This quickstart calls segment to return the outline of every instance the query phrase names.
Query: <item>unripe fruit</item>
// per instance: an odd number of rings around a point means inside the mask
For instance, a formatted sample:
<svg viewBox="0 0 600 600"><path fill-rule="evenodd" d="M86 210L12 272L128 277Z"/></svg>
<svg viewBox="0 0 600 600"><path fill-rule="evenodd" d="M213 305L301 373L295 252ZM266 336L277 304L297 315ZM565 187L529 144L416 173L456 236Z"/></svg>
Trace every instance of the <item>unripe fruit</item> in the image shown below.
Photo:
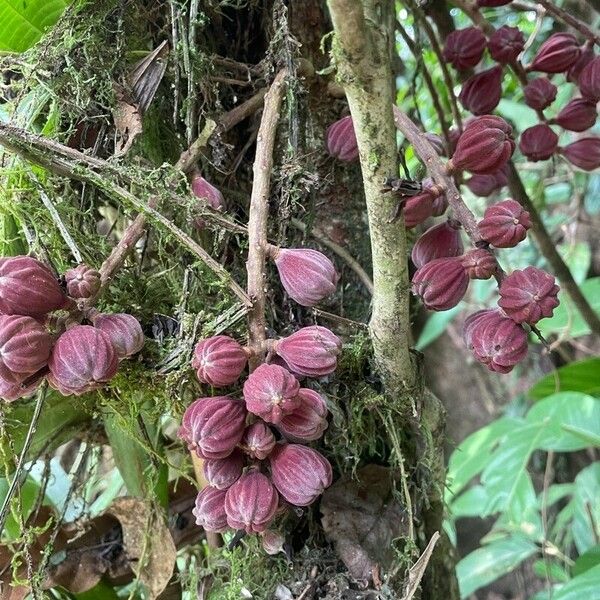
<svg viewBox="0 0 600 600"><path fill-rule="evenodd" d="M65 279L67 288L67 292L69 296L75 299L86 299L95 296L98 292L101 286L101 276L99 272L84 264L80 264L76 268L70 269L65 272Z"/></svg>
<svg viewBox="0 0 600 600"><path fill-rule="evenodd" d="M341 351L342 344L340 339L327 328L319 326L309 326L301 329L287 337L277 341L274 345L274 350L285 362L293 372L310 377L320 377L333 373L337 366L337 357Z"/></svg>
<svg viewBox="0 0 600 600"><path fill-rule="evenodd" d="M594 48L594 44L587 42L581 49L581 54L577 60L569 69L567 75L567 80L576 84L578 83L581 72L585 66L595 58Z"/></svg>
<svg viewBox="0 0 600 600"><path fill-rule="evenodd" d="M582 98L576 98L569 101L556 117L548 122L558 125L564 129L571 131L580 132L584 131L592 127L596 123L597 114L595 101Z"/></svg>
<svg viewBox="0 0 600 600"><path fill-rule="evenodd" d="M502 67L496 66L470 77L463 85L459 95L459 99L464 108L475 115L484 115L490 113L498 106L501 96Z"/></svg>
<svg viewBox="0 0 600 600"><path fill-rule="evenodd" d="M299 388L299 384L296 378L282 367L271 364L262 364L251 373L244 384L243 393L247 409L264 420L271 423L279 423L283 416L290 413L299 406L300 400L297 396Z"/></svg>
<svg viewBox="0 0 600 600"><path fill-rule="evenodd" d="M508 179L504 169L501 169L490 174L482 174L474 175L465 182L470 191L477 196L482 197L486 197L506 186L508 183Z"/></svg>
<svg viewBox="0 0 600 600"><path fill-rule="evenodd" d="M225 490L219 490L211 486L207 486L198 493L192 513L196 518L196 524L203 527L206 531L215 532L224 532L227 528L227 516L225 510Z"/></svg>
<svg viewBox="0 0 600 600"><path fill-rule="evenodd" d="M126 313L117 313L115 314L98 314L92 317L93 326L107 334L111 341L119 359L127 358L137 353L143 348L144 342L144 335L140 324L134 316Z"/></svg>
<svg viewBox="0 0 600 600"><path fill-rule="evenodd" d="M203 466L204 475L210 486L219 490L225 490L231 486L241 476L244 465L244 457L241 451L235 449L228 457L221 459L205 459Z"/></svg>
<svg viewBox="0 0 600 600"><path fill-rule="evenodd" d="M586 137L578 140L560 149L560 153L575 166L587 171L591 171L600 168L600 137Z"/></svg>
<svg viewBox="0 0 600 600"><path fill-rule="evenodd" d="M566 33L555 33L548 38L540 47L532 63L528 68L529 71L539 71L547 73L558 73L566 71L575 63L581 54L581 50L576 39L572 34Z"/></svg>
<svg viewBox="0 0 600 600"><path fill-rule="evenodd" d="M52 273L43 263L29 256L18 256L6 258L0 258L0 313L9 315L13 314L36 317L40 317L55 310L62 308L67 300L58 282Z"/></svg>
<svg viewBox="0 0 600 600"><path fill-rule="evenodd" d="M0 363L13 373L26 375L35 373L46 365L53 345L53 339L47 331L38 321L31 317L14 315L0 315Z"/></svg>
<svg viewBox="0 0 600 600"><path fill-rule="evenodd" d="M297 442L307 442L319 439L328 426L327 418L328 410L324 399L316 392L307 388L301 388L298 393L301 400L300 406L294 410L291 414L284 416L277 427L288 441Z"/></svg>
<svg viewBox="0 0 600 600"><path fill-rule="evenodd" d="M420 297L425 307L430 310L440 311L447 310L457 305L463 297L468 287L469 279L462 265L461 257L438 258L419 268L414 275L412 281L412 290L414 294Z"/></svg>
<svg viewBox="0 0 600 600"><path fill-rule="evenodd" d="M351 162L358 159L359 153L357 141L351 116L346 116L330 125L327 130L326 137L327 149L331 155L340 160L347 162Z"/></svg>
<svg viewBox="0 0 600 600"><path fill-rule="evenodd" d="M446 39L443 51L443 57L445 61L453 65L453 67L459 70L463 70L473 67L478 64L482 57L486 44L486 39L481 30L475 27L469 27L462 29L453 31L449 33Z"/></svg>
<svg viewBox="0 0 600 600"><path fill-rule="evenodd" d="M420 267L433 260L438 258L449 257L455 257L461 255L463 251L463 246L460 235L460 222L450 219L445 222L432 227L425 231L417 241L413 247L411 255L412 260L416 267Z"/></svg>
<svg viewBox="0 0 600 600"><path fill-rule="evenodd" d="M531 226L530 216L516 200L508 199L495 204L486 209L484 217L478 224L478 228L481 238L498 248L506 248L513 247L525 239L528 230Z"/></svg>
<svg viewBox="0 0 600 600"><path fill-rule="evenodd" d="M497 303L511 319L518 323L526 323L533 325L543 318L552 316L554 309L560 304L557 297L560 287L556 285L554 277L540 269L531 266L521 270L516 270L504 279L501 284L499 290L500 299Z"/></svg>
<svg viewBox="0 0 600 600"><path fill-rule="evenodd" d="M298 506L307 506L314 502L332 482L332 469L330 463L317 451L304 445L292 444L281 444L276 446L269 458L273 483L283 498L293 505Z"/></svg>
<svg viewBox="0 0 600 600"><path fill-rule="evenodd" d="M242 445L244 450L252 459L264 460L270 454L274 447L276 442L274 434L265 422L259 420L247 427L242 440Z"/></svg>
<svg viewBox="0 0 600 600"><path fill-rule="evenodd" d="M527 105L535 110L542 110L548 107L556 98L558 91L557 87L546 77L540 77L530 81L524 89L524 94L525 102Z"/></svg>
<svg viewBox="0 0 600 600"><path fill-rule="evenodd" d="M246 410L242 402L236 399L222 396L196 399L184 412L181 426L178 431L178 436L186 442L190 450L195 450L199 458L220 459L228 457L241 440L245 430Z"/></svg>
<svg viewBox="0 0 600 600"><path fill-rule="evenodd" d="M214 186L202 177L197 175L198 176L193 177L191 184L192 192L196 197L204 199L211 208L215 210L223 210L225 203L222 193Z"/></svg>
<svg viewBox="0 0 600 600"><path fill-rule="evenodd" d="M489 115L473 119L465 128L457 143L455 152L447 166L449 170L466 170L476 174L489 174L499 170L505 165L514 152L515 144L512 138L512 128L502 118Z"/></svg>
<svg viewBox="0 0 600 600"><path fill-rule="evenodd" d="M428 218L433 216L433 198L431 194L424 190L422 193L407 199L402 209L402 213L404 220L405 228L410 229L422 223Z"/></svg>
<svg viewBox="0 0 600 600"><path fill-rule="evenodd" d="M462 264L465 271L470 279L488 279L494 275L498 269L498 265L495 257L489 250L482 248L477 248L466 253L462 258Z"/></svg>
<svg viewBox="0 0 600 600"><path fill-rule="evenodd" d="M578 80L578 85L583 97L591 100L597 103L600 99L600 57L594 57L581 71Z"/></svg>
<svg viewBox="0 0 600 600"><path fill-rule="evenodd" d="M69 329L60 336L55 344L48 362L49 372L47 379L50 385L64 395L74 394L78 395L99 388L115 376L118 368L118 359L117 354L108 335L99 329L85 325L78 325Z"/></svg>
<svg viewBox="0 0 600 600"><path fill-rule="evenodd" d="M492 34L488 42L488 47L490 54L494 60L500 63L509 63L515 60L524 49L525 39L522 33L518 28L506 26L502 26Z"/></svg>
<svg viewBox="0 0 600 600"><path fill-rule="evenodd" d="M519 143L519 149L528 159L534 162L545 160L551 157L558 147L558 136L547 124L541 123L523 130Z"/></svg>
<svg viewBox="0 0 600 600"><path fill-rule="evenodd" d="M196 371L199 381L216 387L221 387L234 384L239 378L246 366L248 356L242 346L235 340L228 336L218 335L198 342L194 350L194 355L192 359L192 366Z"/></svg>
<svg viewBox="0 0 600 600"><path fill-rule="evenodd" d="M447 197L443 194L435 197L433 201L431 210L432 214L431 216L436 217L443 215L446 211L449 205Z"/></svg>
<svg viewBox="0 0 600 600"><path fill-rule="evenodd" d="M0 399L10 402L31 395L39 386L44 377L39 377L25 387L24 382L29 376L28 375L18 374L14 373L0 363Z"/></svg>
<svg viewBox="0 0 600 600"><path fill-rule="evenodd" d="M303 306L314 306L328 296L335 292L338 279L338 275L332 262L320 252L310 249L292 249L271 247L270 254L275 262L281 282L289 296L299 304Z"/></svg>
<svg viewBox="0 0 600 600"><path fill-rule="evenodd" d="M250 471L241 476L227 491L225 497L225 509L227 516L227 522L230 527L237 530L244 530L248 533L252 533L265 531L275 515L279 500L277 492L270 481L264 474Z"/></svg>
<svg viewBox="0 0 600 600"><path fill-rule="evenodd" d="M473 354L476 360L487 366L489 370L501 373L507 373L513 369L516 364L524 359L528 351L527 335L522 327L496 309L489 309L480 311L471 315L466 319L464 327L464 337L466 345Z"/></svg>
<svg viewBox="0 0 600 600"><path fill-rule="evenodd" d="M270 555L275 555L282 551L285 543L285 538L281 532L267 528L261 535L261 543L265 552Z"/></svg>

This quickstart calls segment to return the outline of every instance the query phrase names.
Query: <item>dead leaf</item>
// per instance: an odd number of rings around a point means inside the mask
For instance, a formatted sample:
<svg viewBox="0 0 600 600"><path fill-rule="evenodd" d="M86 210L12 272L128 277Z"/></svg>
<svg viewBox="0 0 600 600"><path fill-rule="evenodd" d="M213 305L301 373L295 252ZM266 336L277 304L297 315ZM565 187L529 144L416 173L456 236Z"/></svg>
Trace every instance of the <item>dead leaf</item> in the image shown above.
<svg viewBox="0 0 600 600"><path fill-rule="evenodd" d="M115 84L114 87L117 101L117 105L113 115L116 131L115 154L116 157L124 156L131 147L137 136L141 134L142 130L142 115L136 102L130 98L123 88Z"/></svg>
<svg viewBox="0 0 600 600"><path fill-rule="evenodd" d="M322 524L328 538L334 542L337 552L354 578L368 581L377 567L385 569L390 565L394 557L392 542L394 538L407 535L408 529L408 521L405 509L392 495L392 474L389 468L376 465L368 465L356 473L359 481L343 478L338 481L325 492L321 504Z"/></svg>
<svg viewBox="0 0 600 600"><path fill-rule="evenodd" d="M106 512L118 519L122 527L123 543L124 550L129 562L141 583L146 586L150 598L157 598L168 584L174 569L176 557L176 549L170 532L161 516L148 504L137 498L126 497L116 499Z"/></svg>

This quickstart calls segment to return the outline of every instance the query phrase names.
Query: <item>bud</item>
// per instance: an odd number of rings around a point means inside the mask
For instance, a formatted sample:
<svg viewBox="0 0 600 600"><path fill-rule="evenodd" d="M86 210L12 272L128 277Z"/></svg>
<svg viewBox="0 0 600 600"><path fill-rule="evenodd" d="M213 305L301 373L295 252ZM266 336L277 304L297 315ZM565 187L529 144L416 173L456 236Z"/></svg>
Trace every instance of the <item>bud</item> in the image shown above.
<svg viewBox="0 0 600 600"><path fill-rule="evenodd" d="M440 311L447 310L457 305L463 297L468 287L469 279L462 265L461 257L438 258L419 268L413 276L412 281L412 290L414 294L420 297L425 307L430 310Z"/></svg>
<svg viewBox="0 0 600 600"><path fill-rule="evenodd" d="M244 530L248 533L252 533L265 531L275 515L279 500L277 492L270 480L263 474L255 471L244 474L227 491L225 497L225 509L227 516L227 522L230 527L237 530Z"/></svg>
<svg viewBox="0 0 600 600"><path fill-rule="evenodd" d="M40 317L48 313L61 308L65 305L66 298L58 282L50 270L43 263L29 256L17 256L6 258L0 258L0 313L9 315L13 314L36 317Z"/></svg>
<svg viewBox="0 0 600 600"><path fill-rule="evenodd" d="M76 268L70 269L65 272L65 277L68 295L75 299L86 299L95 296L101 288L101 276L99 272L84 264L80 264Z"/></svg>
<svg viewBox="0 0 600 600"><path fill-rule="evenodd" d="M470 279L488 279L496 273L498 266L495 256L488 249L480 248L468 251L462 258L462 264L465 271Z"/></svg>
<svg viewBox="0 0 600 600"><path fill-rule="evenodd" d="M600 168L600 137L586 137L578 140L560 149L561 154L574 165L586 171L591 171Z"/></svg>
<svg viewBox="0 0 600 600"><path fill-rule="evenodd" d="M580 132L584 131L590 128L595 124L597 116L595 101L589 100L582 98L576 98L569 101L554 119L550 119L549 123L558 125L564 129L571 131Z"/></svg>
<svg viewBox="0 0 600 600"><path fill-rule="evenodd" d="M192 192L196 197L204 199L211 208L215 210L223 210L225 203L222 193L205 179L198 175L193 177L191 184Z"/></svg>
<svg viewBox="0 0 600 600"><path fill-rule="evenodd" d="M469 190L475 195L481 197L486 197L506 186L508 183L508 179L504 168L489 174L484 174L474 175L465 182Z"/></svg>
<svg viewBox="0 0 600 600"><path fill-rule="evenodd" d="M335 292L338 279L338 275L333 264L326 256L319 252L311 249L291 249L270 247L270 256L275 262L281 282L286 291L292 299L302 306L314 306L326 297Z"/></svg>
<svg viewBox="0 0 600 600"><path fill-rule="evenodd" d="M583 97L591 100L597 103L600 99L600 57L596 57L582 68L578 80L578 85Z"/></svg>
<svg viewBox="0 0 600 600"><path fill-rule="evenodd" d="M560 304L557 297L560 287L556 285L554 277L540 269L531 266L521 270L516 270L504 279L501 284L499 290L500 299L498 304L512 320L518 323L526 323L533 325L543 318L552 316L554 309Z"/></svg>
<svg viewBox="0 0 600 600"><path fill-rule="evenodd" d="M292 444L281 444L276 446L269 458L273 483L284 499L294 506L308 506L314 502L332 482L332 469L330 463L317 451L304 445Z"/></svg>
<svg viewBox="0 0 600 600"><path fill-rule="evenodd" d="M231 486L241 476L244 465L244 457L241 451L236 449L230 455L225 458L219 459L204 459L203 470L205 478L209 485L219 490L225 490Z"/></svg>
<svg viewBox="0 0 600 600"><path fill-rule="evenodd" d="M242 442L245 451L254 459L263 460L268 456L274 447L276 442L275 437L272 431L264 422L259 420L247 427L243 437Z"/></svg>
<svg viewBox="0 0 600 600"><path fill-rule="evenodd" d="M453 31L447 35L443 52L443 59L457 69L460 70L468 69L478 64L482 57L486 44L486 39L481 30L475 27L469 27L462 29Z"/></svg>
<svg viewBox="0 0 600 600"><path fill-rule="evenodd" d="M455 153L446 167L450 170L466 170L476 174L488 174L499 170L505 165L514 152L515 144L512 138L512 128L502 118L489 115L475 118L468 124L457 142Z"/></svg>
<svg viewBox="0 0 600 600"><path fill-rule="evenodd" d="M144 335L139 322L134 316L126 313L106 314L99 313L92 318L93 326L107 334L111 341L117 353L119 359L127 358L137 353L143 348L144 342Z"/></svg>
<svg viewBox="0 0 600 600"><path fill-rule="evenodd" d="M484 217L478 224L478 229L481 236L485 241L498 248L506 248L513 247L525 239L528 230L531 226L530 216L516 200L508 199L495 204L486 209Z"/></svg>
<svg viewBox="0 0 600 600"><path fill-rule="evenodd" d="M287 440L294 442L307 442L319 439L328 426L327 418L328 410L324 399L316 392L307 388L301 388L298 393L301 400L300 406L294 410L291 414L284 416L277 427Z"/></svg>
<svg viewBox="0 0 600 600"><path fill-rule="evenodd" d="M558 73L566 71L575 63L581 54L581 50L576 39L572 34L566 33L555 33L548 38L540 47L532 63L527 70L530 71L539 71L547 73Z"/></svg>
<svg viewBox="0 0 600 600"><path fill-rule="evenodd" d="M523 328L497 309L486 309L473 314L466 319L464 327L464 337L466 345L473 354L476 360L487 366L489 370L501 373L508 373L519 362L525 358L528 348L527 335Z"/></svg>
<svg viewBox="0 0 600 600"><path fill-rule="evenodd" d="M115 376L118 368L118 358L115 350L108 335L102 331L93 327L85 325L78 325L69 329L60 336L54 346L48 363L49 371L47 378L50 385L64 395L80 395L86 392L99 388Z"/></svg>
<svg viewBox="0 0 600 600"><path fill-rule="evenodd" d="M301 329L287 337L275 342L274 350L285 362L293 372L310 377L319 377L333 373L337 366L337 357L341 351L342 344L340 339L327 328L319 326L309 326Z"/></svg>
<svg viewBox="0 0 600 600"><path fill-rule="evenodd" d="M275 555L282 551L285 543L285 538L281 532L275 530L267 529L261 535L261 540L262 546L265 552L270 555Z"/></svg>
<svg viewBox="0 0 600 600"><path fill-rule="evenodd" d="M331 155L340 160L347 162L351 162L358 159L359 153L357 141L351 116L347 116L330 125L327 130L326 137L327 149Z"/></svg>
<svg viewBox="0 0 600 600"><path fill-rule="evenodd" d="M499 63L508 63L515 61L524 48L525 43L525 39L522 33L518 28L506 26L502 26L492 34L488 42L488 49L492 58Z"/></svg>
<svg viewBox="0 0 600 600"><path fill-rule="evenodd" d="M246 366L247 360L247 355L242 346L235 340L228 336L218 335L201 341L195 346L192 366L196 371L199 381L216 387L221 387L234 384L239 378Z"/></svg>
<svg viewBox="0 0 600 600"><path fill-rule="evenodd" d="M510 3L513 0L477 0L477 6L482 7L499 7L504 6Z"/></svg>
<svg viewBox="0 0 600 600"><path fill-rule="evenodd" d="M524 90L525 103L535 110L542 110L548 107L556 98L558 90L556 86L546 77L540 77L529 81Z"/></svg>
<svg viewBox="0 0 600 600"><path fill-rule="evenodd" d="M412 260L416 267L421 267L432 260L445 257L455 257L461 255L463 251L463 246L460 235L460 231L461 223L453 219L449 219L445 222L437 225L430 228L422 234L413 247L411 256Z"/></svg>
<svg viewBox="0 0 600 600"><path fill-rule="evenodd" d="M271 364L262 364L250 374L243 387L243 393L247 409L264 420L271 423L279 423L283 416L290 413L299 406L300 400L297 396L299 388L299 384L296 378L282 367Z"/></svg>
<svg viewBox="0 0 600 600"><path fill-rule="evenodd" d="M203 527L206 531L215 532L224 532L227 528L227 516L225 510L225 490L220 490L210 486L207 486L198 493L192 513L196 518L196 524Z"/></svg>
<svg viewBox="0 0 600 600"><path fill-rule="evenodd" d="M31 395L39 386L44 377L35 378L33 382L27 385L24 384L25 380L31 376L23 374L17 374L11 371L0 362L0 399L10 402Z"/></svg>
<svg viewBox="0 0 600 600"><path fill-rule="evenodd" d="M541 123L524 130L519 141L519 149L528 159L534 162L545 160L551 157L556 150L558 145L558 136L548 125Z"/></svg>
<svg viewBox="0 0 600 600"><path fill-rule="evenodd" d="M222 396L196 399L184 412L181 426L178 431L178 436L186 442L190 450L195 450L199 458L216 459L227 458L241 440L245 430L246 410L243 404L239 400Z"/></svg>
<svg viewBox="0 0 600 600"><path fill-rule="evenodd" d="M402 209L402 213L404 220L405 228L410 229L422 223L428 218L433 216L433 198L431 194L424 190L423 192L415 196L408 198L404 204Z"/></svg>
<svg viewBox="0 0 600 600"><path fill-rule="evenodd" d="M13 315L0 315L0 363L13 373L26 375L35 373L47 364L53 343L53 339L43 326L33 317Z"/></svg>
<svg viewBox="0 0 600 600"><path fill-rule="evenodd" d="M423 135L428 141L434 149L439 156L446 156L446 149L443 141L441 137L434 133L427 132Z"/></svg>
<svg viewBox="0 0 600 600"><path fill-rule="evenodd" d="M430 216L437 217L443 215L446 211L448 207L448 201L446 196L442 194L435 197L432 203L432 215Z"/></svg>
<svg viewBox="0 0 600 600"><path fill-rule="evenodd" d="M576 84L578 83L581 72L585 66L595 58L593 43L588 42L582 47L580 56L570 68L567 74L567 80Z"/></svg>
<svg viewBox="0 0 600 600"><path fill-rule="evenodd" d="M464 108L475 115L484 115L490 113L498 106L501 96L502 67L499 65L472 76L466 80L462 87L459 95L459 99Z"/></svg>

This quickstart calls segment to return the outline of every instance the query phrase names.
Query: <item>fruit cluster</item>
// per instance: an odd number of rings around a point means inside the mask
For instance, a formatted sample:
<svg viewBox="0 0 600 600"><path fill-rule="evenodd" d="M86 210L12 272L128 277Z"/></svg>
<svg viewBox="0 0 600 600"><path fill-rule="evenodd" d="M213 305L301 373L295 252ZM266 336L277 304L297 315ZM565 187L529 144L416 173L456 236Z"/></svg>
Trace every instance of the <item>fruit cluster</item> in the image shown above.
<svg viewBox="0 0 600 600"><path fill-rule="evenodd" d="M144 339L140 323L130 314L102 314L92 310L86 315L91 325L82 325L70 318L78 311L76 301L93 297L100 289L100 273L82 264L66 272L64 288L45 264L27 255L0 259L0 398L9 401L30 396L46 377L49 385L64 395L78 395L102 386L116 374L119 361L136 353L143 347ZM56 311L66 311L60 325L50 315Z"/></svg>
<svg viewBox="0 0 600 600"><path fill-rule="evenodd" d="M243 374L251 357L266 354L266 361L250 372L243 383L241 400L231 395L198 398L186 409L178 434L203 462L204 475L208 485L199 492L194 511L196 522L208 531L222 532L228 528L261 534L266 552L277 552L283 538L277 531L268 528L277 514L284 511L286 504L302 507L312 504L332 481L332 468L326 458L306 444L318 440L327 428L328 411L325 399L310 387L300 387L302 379L328 376L336 370L341 340L327 328L315 325L304 327L283 339L267 340L262 348L244 347L231 337L220 335L202 340L195 347L192 365L200 382L215 387L234 386ZM320 251L269 247L268 254L275 264L282 284L290 296L301 305L312 306L334 291L338 276L332 263Z"/></svg>

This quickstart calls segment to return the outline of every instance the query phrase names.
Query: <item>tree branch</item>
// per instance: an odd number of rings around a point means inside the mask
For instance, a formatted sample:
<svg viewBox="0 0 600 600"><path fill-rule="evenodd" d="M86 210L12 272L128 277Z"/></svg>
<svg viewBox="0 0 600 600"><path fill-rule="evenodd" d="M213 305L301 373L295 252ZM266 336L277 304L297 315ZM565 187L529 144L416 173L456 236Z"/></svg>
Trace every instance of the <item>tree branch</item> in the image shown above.
<svg viewBox="0 0 600 600"><path fill-rule="evenodd" d="M370 329L376 363L388 394L398 403L401 391L414 384L415 374L409 350L410 329L407 248L405 229L401 224L389 223L394 201L381 191L382 182L389 176L396 176L398 172L395 133L391 108L394 103L393 80L390 64L390 43L393 38L394 20L393 2L380 3L373 0L327 0L336 35L332 50L340 81L346 93L357 137L370 232L373 270L373 306ZM378 8L387 16L375 15Z"/></svg>
<svg viewBox="0 0 600 600"><path fill-rule="evenodd" d="M595 34L589 27L566 11L555 4L557 3L547 0L537 0L537 2L547 10L547 12L552 14L556 17L576 30L587 39L596 45L600 45L600 35Z"/></svg>

